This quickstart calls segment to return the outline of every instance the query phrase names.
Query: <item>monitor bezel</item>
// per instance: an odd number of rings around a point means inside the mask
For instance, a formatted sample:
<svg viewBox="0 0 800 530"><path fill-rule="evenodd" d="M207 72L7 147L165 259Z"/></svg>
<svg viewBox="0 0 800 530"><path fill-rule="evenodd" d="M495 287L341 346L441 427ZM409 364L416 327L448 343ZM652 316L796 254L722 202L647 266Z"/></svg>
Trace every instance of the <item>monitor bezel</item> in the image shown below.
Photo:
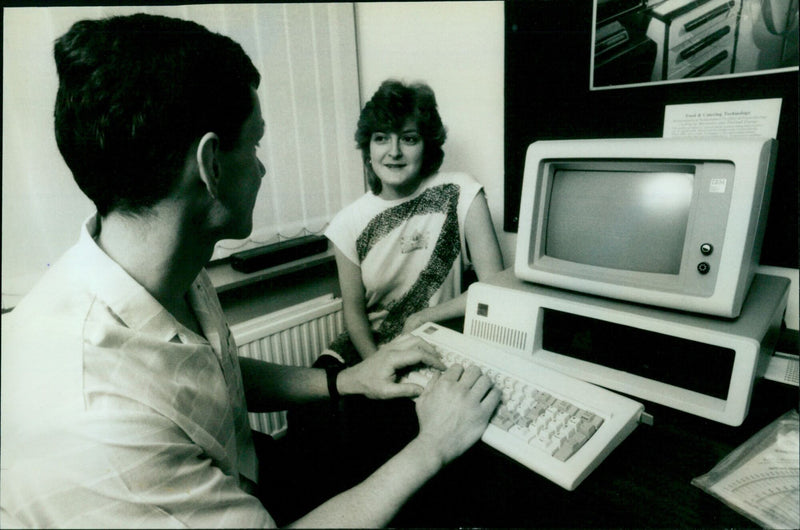
<svg viewBox="0 0 800 530"><path fill-rule="evenodd" d="M737 138L676 138L553 140L533 142L528 148L520 207L520 216L514 271L520 279L575 291L662 307L727 317L737 316L758 262L771 189L776 147L776 140L760 137ZM731 164L735 171L734 184L729 186L730 201L722 211L716 212L711 218L724 220L720 245L716 245L710 262L717 276L708 275L710 287L701 291L685 279L697 274L682 262L680 278L636 271L623 271L596 269L589 265L577 265L543 256L541 250L544 193L549 185L547 174L541 170L554 161L561 163L586 159L615 161L676 161L699 164L703 167L710 163ZM692 259L686 261L696 267L696 261Z"/></svg>

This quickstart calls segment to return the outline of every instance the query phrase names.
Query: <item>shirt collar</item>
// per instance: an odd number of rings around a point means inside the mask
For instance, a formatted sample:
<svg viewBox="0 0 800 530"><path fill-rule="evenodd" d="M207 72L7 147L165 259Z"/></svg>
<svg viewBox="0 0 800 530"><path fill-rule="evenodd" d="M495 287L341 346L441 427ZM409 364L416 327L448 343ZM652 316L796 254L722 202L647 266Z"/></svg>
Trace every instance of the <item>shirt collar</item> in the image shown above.
<svg viewBox="0 0 800 530"><path fill-rule="evenodd" d="M135 280L100 248L96 241L101 229L101 219L95 215L88 219L82 228L80 237L76 246L77 256L76 264L84 271L92 271L86 278L94 294L106 304L125 325L132 329L156 336L163 340L170 340L185 329L144 287Z"/></svg>

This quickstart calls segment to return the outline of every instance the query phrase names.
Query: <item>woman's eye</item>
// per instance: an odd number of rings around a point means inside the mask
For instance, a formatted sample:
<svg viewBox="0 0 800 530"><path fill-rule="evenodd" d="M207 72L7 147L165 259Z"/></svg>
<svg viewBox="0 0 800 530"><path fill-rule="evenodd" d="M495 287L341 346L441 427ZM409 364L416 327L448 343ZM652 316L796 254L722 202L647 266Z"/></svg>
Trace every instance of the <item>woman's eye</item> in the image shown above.
<svg viewBox="0 0 800 530"><path fill-rule="evenodd" d="M372 141L377 143L381 143L386 141L388 137L387 135L380 133L374 133L372 137Z"/></svg>
<svg viewBox="0 0 800 530"><path fill-rule="evenodd" d="M421 138L417 135L406 135L408 136L403 136L402 139L403 143L407 144L408 145L415 145L419 143Z"/></svg>

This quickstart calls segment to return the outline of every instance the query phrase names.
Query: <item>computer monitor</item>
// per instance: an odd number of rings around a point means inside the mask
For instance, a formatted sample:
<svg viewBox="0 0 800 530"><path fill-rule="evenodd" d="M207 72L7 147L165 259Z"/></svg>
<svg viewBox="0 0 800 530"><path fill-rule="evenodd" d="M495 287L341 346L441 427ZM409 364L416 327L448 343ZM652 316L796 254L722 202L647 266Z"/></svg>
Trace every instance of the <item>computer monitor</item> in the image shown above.
<svg viewBox="0 0 800 530"><path fill-rule="evenodd" d="M538 141L528 147L522 188L515 268L516 277L531 282L660 307L731 318L738 316L757 265L766 222L777 143L768 138L648 138Z"/></svg>

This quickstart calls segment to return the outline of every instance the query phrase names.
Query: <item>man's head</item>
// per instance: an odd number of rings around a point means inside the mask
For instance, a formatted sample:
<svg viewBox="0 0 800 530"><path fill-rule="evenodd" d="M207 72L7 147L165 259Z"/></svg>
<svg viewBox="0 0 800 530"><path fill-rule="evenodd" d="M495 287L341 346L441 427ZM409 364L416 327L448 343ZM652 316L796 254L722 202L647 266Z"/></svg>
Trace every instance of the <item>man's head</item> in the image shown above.
<svg viewBox="0 0 800 530"><path fill-rule="evenodd" d="M112 211L140 214L168 195L180 176L191 147L208 132L215 133L222 151L236 148L243 125L254 110L253 91L260 83L260 75L240 46L229 38L212 32L193 22L158 16L140 14L131 16L79 21L55 43L54 54L59 77L59 86L55 108L55 127L58 146L79 187L95 204L101 217Z"/></svg>

